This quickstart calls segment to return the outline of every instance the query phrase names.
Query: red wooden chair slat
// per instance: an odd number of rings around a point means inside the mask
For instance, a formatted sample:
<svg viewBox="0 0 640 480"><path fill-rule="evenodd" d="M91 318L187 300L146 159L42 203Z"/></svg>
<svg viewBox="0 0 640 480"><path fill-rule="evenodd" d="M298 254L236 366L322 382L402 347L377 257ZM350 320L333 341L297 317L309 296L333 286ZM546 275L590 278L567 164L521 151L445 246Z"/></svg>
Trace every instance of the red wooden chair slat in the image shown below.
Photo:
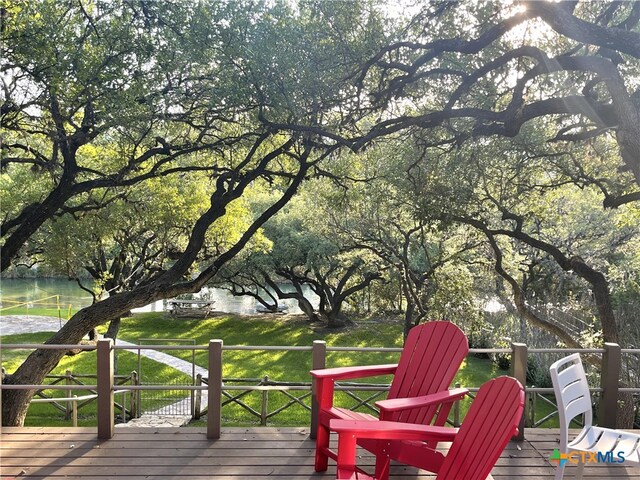
<svg viewBox="0 0 640 480"><path fill-rule="evenodd" d="M403 463L421 467L425 456L432 459L432 471L437 472L437 480L481 480L486 479L510 439L515 433L524 408L524 390L516 379L509 377L500 377L485 383L480 389L468 412L460 429L382 421L378 422L335 420L331 420L331 428L339 433L337 478L371 478L375 480L381 478L377 475L372 477L351 476L357 469L355 462L355 443L367 438L392 441L393 448L404 448ZM445 455L430 448L430 444L444 439L453 440L451 447ZM388 461L377 457L377 462ZM380 468L376 464L376 473Z"/></svg>
<svg viewBox="0 0 640 480"><path fill-rule="evenodd" d="M461 343L457 332L441 328L436 330L429 340L431 342L437 342L439 337L440 345L429 345L429 349L438 348L443 354L431 360L429 364L423 361L420 367L427 370L422 375L420 370L416 376L416 381L406 397L412 397L421 396L435 391L446 390L459 367L458 358L466 356L468 349L465 343ZM411 423L428 423L430 419L434 417L437 405L428 408L409 410L401 413L396 420Z"/></svg>
<svg viewBox="0 0 640 480"><path fill-rule="evenodd" d="M387 399L413 398L447 391L460 365L468 353L468 342L463 332L452 323L440 321L424 323L411 329L406 341L393 378ZM357 417L363 420L375 421L377 418L364 414L355 414L333 406L334 381L354 378L360 374L370 376L379 371L390 372L395 369L388 365L378 369L372 366L366 367L341 368L312 371L319 410L315 467L316 471L324 471L327 467L327 457L336 459L336 454L329 449L329 424L332 419L353 419ZM381 408L380 419L414 423L443 425L453 400L457 398L453 392L448 399L444 399L444 405L440 410L443 415L437 414L441 403L430 403L425 406L403 410L384 412L384 401L375 403ZM360 445L378 455L382 449L390 449L389 442L380 442L373 440L363 440ZM388 469L382 469L377 475L384 480L388 474Z"/></svg>
<svg viewBox="0 0 640 480"><path fill-rule="evenodd" d="M396 396L400 394L408 394L418 373L419 365L423 362L429 348L433 348L432 337L438 334L440 330L439 325L435 322L432 324L426 323L411 330L408 337L403 350L403 354L399 362L398 369L394 377L390 391L390 395ZM405 351L408 351L409 355L405 355Z"/></svg>
<svg viewBox="0 0 640 480"><path fill-rule="evenodd" d="M517 431L517 426L524 407L524 392L521 385L516 380L509 377L501 377L487 382L479 392L468 412L455 440L450 449L439 473L438 478L464 478L469 480L486 478L510 439Z"/></svg>
<svg viewBox="0 0 640 480"><path fill-rule="evenodd" d="M436 324L431 332L420 330L418 342L423 344L422 349L414 351L414 357L407 365L405 373L400 381L398 381L397 394L391 398L408 397L415 397L430 393L429 387L433 386L435 392L446 388L450 385L441 385L441 378L439 374L441 356L431 358L430 353L439 349L439 342L446 343L448 339L441 336L447 333L445 329L439 328L441 326ZM389 420L412 423L421 411L415 409L410 411L400 412ZM430 413L437 407L430 407L426 409ZM394 378L395 385L398 373ZM446 353L442 349L441 354Z"/></svg>

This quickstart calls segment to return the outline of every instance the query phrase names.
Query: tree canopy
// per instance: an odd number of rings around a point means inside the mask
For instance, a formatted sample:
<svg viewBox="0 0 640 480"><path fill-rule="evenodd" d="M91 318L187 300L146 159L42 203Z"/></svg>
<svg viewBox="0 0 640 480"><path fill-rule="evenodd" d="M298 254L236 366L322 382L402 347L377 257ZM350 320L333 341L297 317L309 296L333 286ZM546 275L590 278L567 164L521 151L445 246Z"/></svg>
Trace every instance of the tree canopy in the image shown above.
<svg viewBox="0 0 640 480"><path fill-rule="evenodd" d="M2 256L3 270L20 256L29 255L33 237L48 222L65 215L84 216L128 195L127 186L138 192L151 180L176 175L207 174L207 201L193 219L184 240L168 261L154 267L145 281L78 312L49 342L66 344L78 342L92 329L150 301L199 290L220 268L248 244L264 222L290 200L305 177L337 147L318 141L317 134L287 131L273 124L303 117L307 123L326 132L341 129L355 89L339 79L347 78L347 57L367 56L384 30L376 27L376 13L365 5L342 5L329 11L313 3L296 8L288 3L202 2L194 8L171 2L93 2L89 7L73 2L19 2L4 10L3 44L8 45L3 60L5 100L3 104L3 181L13 188L5 193L12 209L4 211ZM277 194L237 234L228 236L213 253L204 248L211 231L250 189L261 184L271 185ZM39 382L64 353L48 350L33 353L6 382ZM21 422L32 391L5 393L3 421L10 423ZM299 63L324 67L325 75L297 75ZM30 196L21 197L19 180L39 183ZM338 34L348 25L350 29L349 43ZM333 29L320 28L332 21Z"/></svg>
<svg viewBox="0 0 640 480"><path fill-rule="evenodd" d="M308 314L341 325L345 306L364 291L373 292L366 306L404 311L405 329L433 315L461 321L482 315L482 302L497 294L523 318L572 347L587 344L574 330L540 314L541 305L562 303L582 312L607 341L622 341L620 332L636 308L640 269L640 2L445 1L395 5L379 0L334 2L229 0L196 2L18 0L2 7L2 134L0 175L2 210L1 270L44 263L72 279L90 273L111 293L76 314L47 343L74 344L90 331L152 301L195 292L211 282L226 282L241 291L254 284L270 287L273 302L291 292L278 291L278 280L310 286L320 298L318 309L299 300ZM65 353L44 349L33 353L5 382L38 384ZM14 425L23 422L31 391L3 391L3 422Z"/></svg>

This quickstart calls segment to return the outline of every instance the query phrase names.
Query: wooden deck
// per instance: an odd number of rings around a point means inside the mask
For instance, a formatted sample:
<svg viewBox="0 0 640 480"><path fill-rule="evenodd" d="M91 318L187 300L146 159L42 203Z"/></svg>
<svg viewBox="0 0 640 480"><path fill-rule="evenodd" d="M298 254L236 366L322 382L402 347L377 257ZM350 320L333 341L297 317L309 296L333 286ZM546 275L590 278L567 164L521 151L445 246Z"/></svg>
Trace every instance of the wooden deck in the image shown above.
<svg viewBox="0 0 640 480"><path fill-rule="evenodd" d="M324 474L314 474L313 469L313 441L308 438L308 428L224 428L221 440L206 440L204 429L197 428L118 428L113 439L97 440L95 428L57 428L3 428L0 438L0 478L4 480L16 478L32 478L103 479L116 477L120 479L230 479L333 479L336 472L333 466ZM495 479L543 480L553 478L555 469L548 459L557 442L558 430L538 429L527 429L527 441L510 443L492 473ZM640 480L640 468L598 465L585 468L585 478L595 479L616 478L632 478ZM432 479L433 475L400 465L392 466L392 479ZM365 467L373 465L372 458L363 453L360 464Z"/></svg>

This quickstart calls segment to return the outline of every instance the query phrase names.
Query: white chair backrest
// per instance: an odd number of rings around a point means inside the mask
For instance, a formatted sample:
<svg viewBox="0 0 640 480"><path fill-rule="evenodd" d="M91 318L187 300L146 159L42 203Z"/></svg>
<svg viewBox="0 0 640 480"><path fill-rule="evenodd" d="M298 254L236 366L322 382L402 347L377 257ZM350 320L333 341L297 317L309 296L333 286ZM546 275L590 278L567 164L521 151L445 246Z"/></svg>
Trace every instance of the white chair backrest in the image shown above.
<svg viewBox="0 0 640 480"><path fill-rule="evenodd" d="M574 353L552 364L550 368L551 377L558 407L561 431L566 432L572 419L584 413L584 425L588 427L592 425L592 409L590 393L585 372L580 357L579 353Z"/></svg>

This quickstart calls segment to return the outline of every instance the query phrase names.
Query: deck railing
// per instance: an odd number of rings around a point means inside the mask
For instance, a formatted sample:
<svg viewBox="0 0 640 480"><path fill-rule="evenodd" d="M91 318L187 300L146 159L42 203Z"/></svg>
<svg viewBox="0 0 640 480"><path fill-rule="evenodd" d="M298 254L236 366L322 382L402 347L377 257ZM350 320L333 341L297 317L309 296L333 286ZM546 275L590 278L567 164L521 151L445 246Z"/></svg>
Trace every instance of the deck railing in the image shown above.
<svg viewBox="0 0 640 480"><path fill-rule="evenodd" d="M36 392L35 396L40 398L33 398L30 403L44 403L48 404L64 413L65 420L73 420L73 426L77 427L78 411L82 408L87 406L97 399L96 392L88 388L88 394L79 397L75 395L71 397L55 397L44 394L45 390L60 390L61 382L66 382L66 385L86 385L82 380L92 379L96 379L96 374L75 374L68 369L64 375L47 375L46 379L51 380L51 383L43 384L42 389ZM121 402L114 401L114 408L119 409L124 419L129 418L133 418L134 413L138 407L138 400L136 396L132 395L130 401L130 408L127 408L124 396ZM115 375L114 382L119 386L132 382L132 384L137 385L138 379L137 372L133 371L130 375Z"/></svg>
<svg viewBox="0 0 640 480"><path fill-rule="evenodd" d="M97 395L97 424L98 438L111 438L114 433L114 395L128 391L133 392L141 390L174 390L176 385L116 385L114 381L114 350L173 350L208 351L208 377L205 382L190 386L180 386L181 390L196 392L207 392L207 403L197 408L207 411L207 438L218 439L221 433L221 410L223 405L234 397L228 393L234 390L267 392L272 391L288 392L295 390L312 390L311 384L283 382L261 382L257 385L225 385L222 375L223 351L305 351L311 354L310 370L326 368L328 352L402 352L401 348L328 347L324 341L314 341L312 346L224 346L222 340L211 340L207 346L185 345L114 345L111 339L97 341L97 345L46 345L42 344L0 345L0 349L36 349L40 348L70 350L97 350L97 385L58 385L59 390L95 390ZM496 349L471 349L469 354L498 354L510 356L511 374L523 384L527 385L527 365L530 354L559 354L563 356L577 351L584 355L601 356L599 387L590 389L594 393L599 393L598 423L602 426L615 428L618 399L621 393L640 393L640 388L619 387L622 365L622 355L640 355L640 349L621 349L618 344L606 343L602 349L551 349L529 348L525 344L513 343L510 348ZM529 407L539 395L552 394L554 389L531 386L526 388ZM381 385L369 386L343 385L336 390L360 390L385 391ZM318 409L313 396L311 406L311 436L315 438ZM525 427L537 425L526 412L519 427L520 437L524 439ZM41 390L43 385L22 385L2 384L1 389L28 389ZM459 409L454 407L452 423L459 424ZM270 416L263 401L261 418ZM369 398L361 402L371 407ZM468 388L473 392L476 388Z"/></svg>

